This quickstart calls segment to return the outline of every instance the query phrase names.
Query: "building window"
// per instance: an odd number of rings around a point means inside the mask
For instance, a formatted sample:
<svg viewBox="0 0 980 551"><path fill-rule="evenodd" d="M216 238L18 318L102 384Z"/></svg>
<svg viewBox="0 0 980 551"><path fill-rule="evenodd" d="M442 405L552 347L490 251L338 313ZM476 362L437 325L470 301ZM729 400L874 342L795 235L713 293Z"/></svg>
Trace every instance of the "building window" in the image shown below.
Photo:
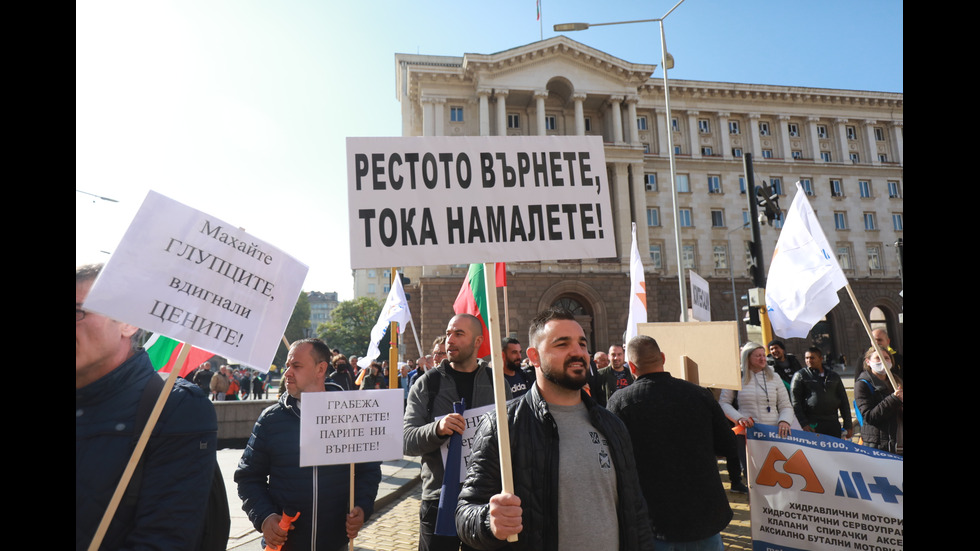
<svg viewBox="0 0 980 551"><path fill-rule="evenodd" d="M450 106L450 122L463 122L463 107L455 106Z"/></svg>
<svg viewBox="0 0 980 551"><path fill-rule="evenodd" d="M885 154L878 154L878 156L879 162L883 163L887 163L888 161L887 155Z"/></svg>
<svg viewBox="0 0 980 551"><path fill-rule="evenodd" d="M647 226L660 226L659 212L659 208L647 208Z"/></svg>
<svg viewBox="0 0 980 551"><path fill-rule="evenodd" d="M879 247L876 245L868 245L867 250L868 265L870 270L881 270L880 251Z"/></svg>
<svg viewBox="0 0 980 551"><path fill-rule="evenodd" d="M681 155L682 153L682 149L680 145L675 145L674 150L674 154L677 155Z"/></svg>
<svg viewBox="0 0 980 551"><path fill-rule="evenodd" d="M708 182L708 192L712 194L718 194L722 192L721 187L720 180L720 176L709 175L707 178Z"/></svg>
<svg viewBox="0 0 980 551"><path fill-rule="evenodd" d="M830 152L821 152L820 155L822 161L827 162L831 162L831 156Z"/></svg>
<svg viewBox="0 0 980 551"><path fill-rule="evenodd" d="M681 227L693 227L692 218L692 213L690 208L681 208L678 212Z"/></svg>
<svg viewBox="0 0 980 551"><path fill-rule="evenodd" d="M717 270L728 270L728 255L727 246L723 244L717 244L713 246L713 254L714 268Z"/></svg>
<svg viewBox="0 0 980 551"><path fill-rule="evenodd" d="M656 173L646 173L645 176L645 185L646 191L658 191L657 178Z"/></svg>
<svg viewBox="0 0 980 551"><path fill-rule="evenodd" d="M725 227L724 214L724 210L720 209L711 209L711 215L712 227Z"/></svg>
<svg viewBox="0 0 980 551"><path fill-rule="evenodd" d="M810 179L806 178L800 178L801 187L803 188L804 192L807 196L813 196L812 183Z"/></svg>
<svg viewBox="0 0 980 551"><path fill-rule="evenodd" d="M591 118L589 117L585 117L584 120L584 128L586 132L591 132L592 128L591 122Z"/></svg>
<svg viewBox="0 0 980 551"><path fill-rule="evenodd" d="M738 120L732 120L728 122L729 132L731 134L737 135L740 134L740 124Z"/></svg>
<svg viewBox="0 0 980 551"><path fill-rule="evenodd" d="M644 142L643 144L644 154L650 154L651 152L650 144Z"/></svg>
<svg viewBox="0 0 980 551"><path fill-rule="evenodd" d="M385 284L383 287L383 292L387 294L388 293L390 292L390 284Z"/></svg>
<svg viewBox="0 0 980 551"><path fill-rule="evenodd" d="M770 177L770 186L774 194L781 196L784 195L781 182L781 178L774 178Z"/></svg>
<svg viewBox="0 0 980 551"><path fill-rule="evenodd" d="M507 127L511 129L520 129L520 115L516 113L507 113Z"/></svg>
<svg viewBox="0 0 980 551"><path fill-rule="evenodd" d="M649 253L652 267L657 270L661 270L663 265L662 252L662 245L658 244L651 244L649 247Z"/></svg>
<svg viewBox="0 0 980 551"><path fill-rule="evenodd" d="M706 134L710 133L710 124L709 120L705 119L699 119L698 123L699 133Z"/></svg>
<svg viewBox="0 0 980 551"><path fill-rule="evenodd" d="M831 179L830 182L831 197L843 197L843 192L841 180L837 179Z"/></svg>
<svg viewBox="0 0 980 551"><path fill-rule="evenodd" d="M733 157L737 158L741 158L743 156L743 152L741 148L734 148L733 147L732 152Z"/></svg>
<svg viewBox="0 0 980 551"><path fill-rule="evenodd" d="M646 116L638 116L636 120L637 120L637 124L638 130L644 131L647 130L647 120Z"/></svg>
<svg viewBox="0 0 980 551"><path fill-rule="evenodd" d="M875 214L873 213L863 213L864 229L867 231L876 231L877 229Z"/></svg>
<svg viewBox="0 0 980 551"><path fill-rule="evenodd" d="M892 215L893 229L896 231L903 231L904 227L903 220L903 213L893 213Z"/></svg>
<svg viewBox="0 0 980 551"><path fill-rule="evenodd" d="M846 230L848 229L847 225L846 214L845 212L838 211L834 213L834 221L836 230Z"/></svg>
<svg viewBox="0 0 980 551"><path fill-rule="evenodd" d="M850 248L849 246L839 245L837 248L837 259L840 266L842 270L852 270L851 261Z"/></svg>
<svg viewBox="0 0 980 551"><path fill-rule="evenodd" d="M795 159L802 159L802 151L797 150L793 150L792 153L792 158Z"/></svg>
<svg viewBox="0 0 980 551"><path fill-rule="evenodd" d="M900 196L899 185L897 181L890 181L887 183L888 189L888 194L889 198L899 198Z"/></svg>
<svg viewBox="0 0 980 551"><path fill-rule="evenodd" d="M770 129L769 124L770 123L762 121L764 122L759 122L759 134L762 136L769 136L770 134Z"/></svg>
<svg viewBox="0 0 980 551"><path fill-rule="evenodd" d="M773 158L773 153L771 149L763 149L762 152L762 158L764 158L768 159Z"/></svg>
<svg viewBox="0 0 980 551"><path fill-rule="evenodd" d="M556 116L552 115L547 115L545 118L545 126L546 130L552 131L556 130Z"/></svg>
<svg viewBox="0 0 980 551"><path fill-rule="evenodd" d="M827 138L827 129L826 125L817 125L816 128L818 138L824 139Z"/></svg>
<svg viewBox="0 0 980 551"><path fill-rule="evenodd" d="M680 127L678 119L676 117L672 117L671 121L672 129L675 132L680 132Z"/></svg>
<svg viewBox="0 0 980 551"><path fill-rule="evenodd" d="M846 138L849 140L855 140L857 139L856 132L856 128L853 126L846 126L845 129L846 134Z"/></svg>
<svg viewBox="0 0 980 551"><path fill-rule="evenodd" d="M712 156L713 152L712 148L710 147L702 147L701 150L702 156Z"/></svg>
<svg viewBox="0 0 980 551"><path fill-rule="evenodd" d="M696 249L696 245L692 244L682 245L682 264L683 268L697 270L696 257L697 259Z"/></svg>
<svg viewBox="0 0 980 551"><path fill-rule="evenodd" d="M677 174L675 178L677 193L690 193L690 188L689 179L687 174Z"/></svg>
<svg viewBox="0 0 980 551"><path fill-rule="evenodd" d="M372 269L369 269L368 272L368 276L369 278L373 278L377 277L377 275L376 270Z"/></svg>
<svg viewBox="0 0 980 551"><path fill-rule="evenodd" d="M788 123L787 128L788 126L788 132L790 137L795 137L799 136L799 129L798 124L794 123Z"/></svg>
<svg viewBox="0 0 980 551"><path fill-rule="evenodd" d="M368 284L368 293L371 294L375 294L376 292L376 284L372 283Z"/></svg>
<svg viewBox="0 0 980 551"><path fill-rule="evenodd" d="M854 163L858 163L860 162L859 158L859 154L855 152L856 153L850 153L849 156L850 160Z"/></svg>
<svg viewBox="0 0 980 551"><path fill-rule="evenodd" d="M880 127L875 127L874 130L874 134L876 141L885 141L885 136L884 129Z"/></svg>
<svg viewBox="0 0 980 551"><path fill-rule="evenodd" d="M776 213L776 215L773 219L772 226L777 229L781 229L783 227L784 219L784 215L782 211Z"/></svg>
<svg viewBox="0 0 980 551"><path fill-rule="evenodd" d="M739 186L740 194L745 194L746 192L746 180L744 176L739 176L738 180L739 182Z"/></svg>
<svg viewBox="0 0 980 551"><path fill-rule="evenodd" d="M870 186L870 181L862 180L858 182L859 186L859 193L861 198L872 198Z"/></svg>

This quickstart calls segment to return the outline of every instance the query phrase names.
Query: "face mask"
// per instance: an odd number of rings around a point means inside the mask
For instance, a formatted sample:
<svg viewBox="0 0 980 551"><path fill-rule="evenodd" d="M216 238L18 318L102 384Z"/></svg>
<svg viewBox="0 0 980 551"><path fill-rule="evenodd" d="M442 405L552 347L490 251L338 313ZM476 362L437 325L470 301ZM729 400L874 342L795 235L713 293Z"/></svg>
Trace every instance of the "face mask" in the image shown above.
<svg viewBox="0 0 980 551"><path fill-rule="evenodd" d="M890 363L884 363L880 362L870 362L870 366L873 372L877 374L884 374L887 368L890 368Z"/></svg>

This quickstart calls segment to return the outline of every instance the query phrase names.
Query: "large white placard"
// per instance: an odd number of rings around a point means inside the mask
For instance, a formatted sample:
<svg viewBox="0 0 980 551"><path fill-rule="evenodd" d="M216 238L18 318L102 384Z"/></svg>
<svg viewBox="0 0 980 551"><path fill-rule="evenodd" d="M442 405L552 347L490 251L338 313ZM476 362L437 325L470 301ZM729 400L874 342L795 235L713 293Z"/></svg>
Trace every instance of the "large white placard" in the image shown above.
<svg viewBox="0 0 980 551"><path fill-rule="evenodd" d="M711 321L710 302L709 285L707 281L691 269L689 272L691 291L691 303L693 316L695 320L705 322Z"/></svg>
<svg viewBox="0 0 980 551"><path fill-rule="evenodd" d="M599 136L539 136L531 137L441 137L347 138L348 190L350 217L351 264L353 269L403 265L427 265L615 257L616 253L603 144Z"/></svg>
<svg viewBox="0 0 980 551"><path fill-rule="evenodd" d="M300 466L308 466L394 460L402 458L402 434L403 390L398 389L303 393L302 398L300 448Z"/></svg>
<svg viewBox="0 0 980 551"><path fill-rule="evenodd" d="M150 190L130 226L90 291L84 304L85 308L150 331L157 332L263 371L268 372L309 268L277 248L248 234L234 226Z"/></svg>
<svg viewBox="0 0 980 551"><path fill-rule="evenodd" d="M904 543L904 481L902 457L840 439L815 433L793 430L788 438L780 438L776 427L757 424L747 431L748 470L751 493L751 516L753 549L781 551L843 549L871 549L881 551L902 551Z"/></svg>

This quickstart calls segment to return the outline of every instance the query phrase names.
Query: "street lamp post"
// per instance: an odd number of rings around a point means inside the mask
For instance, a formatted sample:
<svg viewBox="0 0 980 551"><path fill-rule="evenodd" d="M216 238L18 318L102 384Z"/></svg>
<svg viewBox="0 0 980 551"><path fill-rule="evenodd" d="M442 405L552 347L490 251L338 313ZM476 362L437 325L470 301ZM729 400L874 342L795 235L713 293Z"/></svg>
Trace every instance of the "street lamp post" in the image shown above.
<svg viewBox="0 0 980 551"><path fill-rule="evenodd" d="M673 58L667 53L663 20L686 0L680 0L659 19L650 19L602 23L570 23L554 25L554 31L559 32L585 30L593 26L598 26L653 22L658 22L660 27L662 58L661 68L663 72L668 147L671 187L671 193L673 204L674 230L676 252L681 313L681 321L688 322L688 310L686 294L686 279L684 271L681 243L680 217L679 212L676 177L676 168L672 128L670 128L672 118L670 108L668 75L667 70L673 67Z"/></svg>

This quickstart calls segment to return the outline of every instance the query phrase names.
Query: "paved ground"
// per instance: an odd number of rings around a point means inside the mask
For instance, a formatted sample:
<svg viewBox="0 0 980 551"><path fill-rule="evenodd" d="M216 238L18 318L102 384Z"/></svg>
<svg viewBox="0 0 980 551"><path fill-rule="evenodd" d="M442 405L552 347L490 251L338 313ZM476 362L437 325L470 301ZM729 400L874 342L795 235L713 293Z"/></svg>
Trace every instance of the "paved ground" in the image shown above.
<svg viewBox="0 0 980 551"><path fill-rule="evenodd" d="M416 551L418 547L418 513L420 504L421 486L418 481L419 465L417 458L408 458L383 464L383 480L381 484L375 514L362 530L354 545L355 551ZM219 459L227 487L232 519L232 527L228 545L228 550L245 551L262 551L259 534L253 529L241 509L241 503L237 496L237 489L232 479L235 465L243 450L224 449L219 452ZM729 492L729 500L734 512L734 519L722 534L726 549L738 551L751 551L751 538L748 496ZM723 482L728 480L724 461L719 461L719 468Z"/></svg>

